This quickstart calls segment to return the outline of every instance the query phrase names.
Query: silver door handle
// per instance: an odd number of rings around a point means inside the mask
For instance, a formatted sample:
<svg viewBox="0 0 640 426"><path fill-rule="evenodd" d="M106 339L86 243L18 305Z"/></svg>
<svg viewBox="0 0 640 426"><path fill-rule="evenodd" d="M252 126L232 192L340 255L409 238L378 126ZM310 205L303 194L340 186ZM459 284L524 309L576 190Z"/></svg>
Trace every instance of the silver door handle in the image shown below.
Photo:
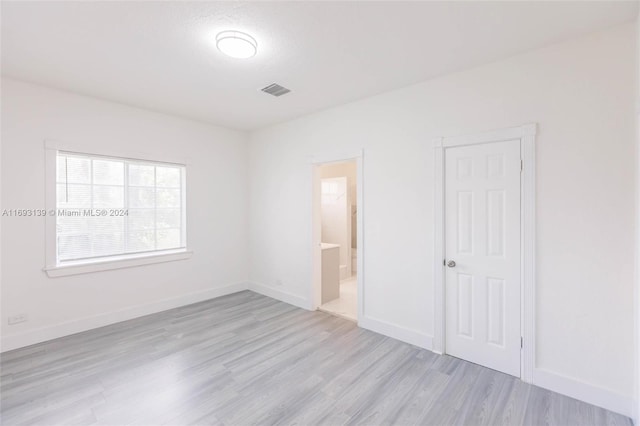
<svg viewBox="0 0 640 426"><path fill-rule="evenodd" d="M450 260L447 264L448 267L452 268L456 266L456 262L452 260Z"/></svg>

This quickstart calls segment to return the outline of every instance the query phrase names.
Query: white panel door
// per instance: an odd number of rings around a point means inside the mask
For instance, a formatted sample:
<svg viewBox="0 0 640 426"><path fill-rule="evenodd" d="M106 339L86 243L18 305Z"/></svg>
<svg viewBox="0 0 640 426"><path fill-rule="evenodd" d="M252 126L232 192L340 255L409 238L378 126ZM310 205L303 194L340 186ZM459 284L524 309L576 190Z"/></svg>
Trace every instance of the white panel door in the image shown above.
<svg viewBox="0 0 640 426"><path fill-rule="evenodd" d="M521 305L520 266L520 178L521 168L519 140L459 147L447 148L445 154L445 223L446 337L446 353L515 376L520 376L520 309Z"/></svg>

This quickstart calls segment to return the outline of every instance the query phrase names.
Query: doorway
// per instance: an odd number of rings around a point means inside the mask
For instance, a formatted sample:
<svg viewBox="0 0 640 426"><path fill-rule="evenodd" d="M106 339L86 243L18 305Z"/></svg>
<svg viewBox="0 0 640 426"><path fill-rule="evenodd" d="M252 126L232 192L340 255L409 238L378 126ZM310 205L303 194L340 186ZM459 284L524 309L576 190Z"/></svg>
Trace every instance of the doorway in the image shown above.
<svg viewBox="0 0 640 426"><path fill-rule="evenodd" d="M362 203L361 163L361 157L319 162L313 164L313 224L314 236L313 240L314 258L314 308L333 315L357 322L361 312L362 289L363 275L361 258L362 254Z"/></svg>
<svg viewBox="0 0 640 426"><path fill-rule="evenodd" d="M534 164L536 124L522 126L474 135L438 139L434 141L436 178L435 183L435 316L434 351L458 357L532 382L535 351L535 270L534 266L535 240L535 185Z"/></svg>

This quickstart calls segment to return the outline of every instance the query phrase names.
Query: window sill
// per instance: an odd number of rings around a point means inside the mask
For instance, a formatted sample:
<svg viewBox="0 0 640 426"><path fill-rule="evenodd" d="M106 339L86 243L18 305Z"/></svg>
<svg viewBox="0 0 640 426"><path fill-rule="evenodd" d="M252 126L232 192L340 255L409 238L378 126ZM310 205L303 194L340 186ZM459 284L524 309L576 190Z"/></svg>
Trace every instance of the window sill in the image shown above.
<svg viewBox="0 0 640 426"><path fill-rule="evenodd" d="M158 254L150 254L138 256L96 261L95 260L89 263L77 263L65 265L48 266L43 269L47 274L51 278L82 274L133 267L151 264L168 262L189 259L194 252L185 250L166 253Z"/></svg>

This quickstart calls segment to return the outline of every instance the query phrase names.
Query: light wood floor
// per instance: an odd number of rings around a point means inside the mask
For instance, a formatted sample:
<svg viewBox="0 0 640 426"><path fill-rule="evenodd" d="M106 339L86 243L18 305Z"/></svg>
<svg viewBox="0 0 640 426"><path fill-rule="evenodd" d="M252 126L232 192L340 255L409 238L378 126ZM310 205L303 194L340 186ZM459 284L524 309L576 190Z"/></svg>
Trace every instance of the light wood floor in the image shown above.
<svg viewBox="0 0 640 426"><path fill-rule="evenodd" d="M339 425L343 424L518 425L632 425L628 418L524 383L512 377L448 356L441 356L356 327L353 322L318 312L308 312L245 290L240 293L129 321L5 353L0 357L2 424L109 424L113 425L208 424L243 425L256 424Z"/></svg>

